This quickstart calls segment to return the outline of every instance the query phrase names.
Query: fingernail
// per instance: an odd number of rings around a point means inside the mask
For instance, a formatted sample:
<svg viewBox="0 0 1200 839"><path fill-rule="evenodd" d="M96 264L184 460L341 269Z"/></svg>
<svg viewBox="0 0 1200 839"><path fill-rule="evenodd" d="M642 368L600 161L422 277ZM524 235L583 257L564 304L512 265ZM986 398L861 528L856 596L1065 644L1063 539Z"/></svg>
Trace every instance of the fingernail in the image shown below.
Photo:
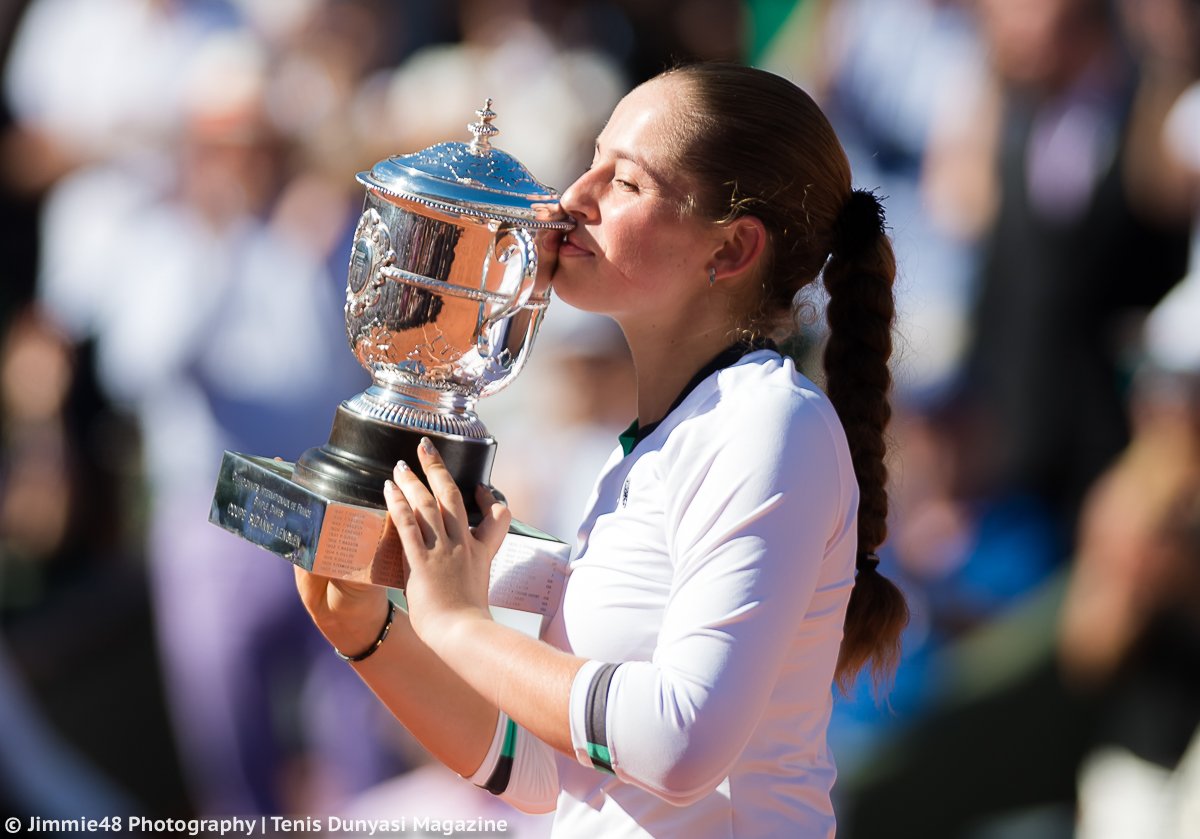
<svg viewBox="0 0 1200 839"><path fill-rule="evenodd" d="M389 495L398 492L398 488L395 483L391 479L387 479L384 484L383 491L385 495Z"/></svg>
<svg viewBox="0 0 1200 839"><path fill-rule="evenodd" d="M436 449L431 441L428 437L422 437L420 443L421 449L427 454L433 455L437 453Z"/></svg>
<svg viewBox="0 0 1200 839"><path fill-rule="evenodd" d="M507 507L507 499L501 494L489 485L482 483L477 485L486 492L493 500L493 501Z"/></svg>
<svg viewBox="0 0 1200 839"><path fill-rule="evenodd" d="M409 472L410 468L407 463L403 460L399 460L395 466L394 473L398 475Z"/></svg>

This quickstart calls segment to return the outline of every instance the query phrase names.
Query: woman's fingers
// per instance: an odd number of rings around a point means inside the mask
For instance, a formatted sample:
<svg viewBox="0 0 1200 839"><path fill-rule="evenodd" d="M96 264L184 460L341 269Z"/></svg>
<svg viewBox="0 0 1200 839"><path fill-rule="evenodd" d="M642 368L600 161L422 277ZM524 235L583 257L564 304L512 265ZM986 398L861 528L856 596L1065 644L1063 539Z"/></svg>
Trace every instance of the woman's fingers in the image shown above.
<svg viewBox="0 0 1200 839"><path fill-rule="evenodd" d="M440 505L447 534L453 539L458 540L468 532L468 519L462 495L436 447L428 437L423 437L418 447L420 461L431 491Z"/></svg>
<svg viewBox="0 0 1200 839"><path fill-rule="evenodd" d="M511 513L508 508L488 486L481 484L476 487L476 500L483 513L483 518L474 529L474 537L486 547L490 556L494 556L506 535L511 521Z"/></svg>
<svg viewBox="0 0 1200 839"><path fill-rule="evenodd" d="M399 461L393 471L393 481L385 482L384 493L390 515L405 548L411 554L416 547L431 548L435 545L440 532L445 532L438 503L404 461ZM404 541L406 537L414 541L412 546Z"/></svg>
<svg viewBox="0 0 1200 839"><path fill-rule="evenodd" d="M405 585L411 624L421 638L442 617L470 612L487 615L490 564L506 533L511 518L505 505L486 487L479 488L475 493L484 516L475 528L469 526L462 496L440 456L428 441L422 441L419 456L431 489L426 487L402 461L396 465L393 481L385 483L384 492L390 517L397 530L409 569Z"/></svg>
<svg viewBox="0 0 1200 839"><path fill-rule="evenodd" d="M429 440L424 438L418 450L429 486L425 485L404 461L398 462L393 473L394 482L388 481L384 488L385 501L401 542L409 556L421 550L432 551L443 537L448 545L463 544L473 541L485 546L489 558L496 553L507 532L511 516L505 503L487 486L480 484L476 490L476 499L484 517L477 526L470 527L462 495L442 459Z"/></svg>
<svg viewBox="0 0 1200 839"><path fill-rule="evenodd" d="M314 575L299 566L294 566L294 575L298 591L305 606L311 610L320 602L324 601L325 589L328 581Z"/></svg>

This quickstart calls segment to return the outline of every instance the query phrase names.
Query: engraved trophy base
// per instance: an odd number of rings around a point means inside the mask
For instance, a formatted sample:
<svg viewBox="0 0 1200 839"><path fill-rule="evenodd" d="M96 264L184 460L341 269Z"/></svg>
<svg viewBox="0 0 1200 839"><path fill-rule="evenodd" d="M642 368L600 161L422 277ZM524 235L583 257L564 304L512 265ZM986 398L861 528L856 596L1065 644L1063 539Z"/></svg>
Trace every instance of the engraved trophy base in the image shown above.
<svg viewBox="0 0 1200 839"><path fill-rule="evenodd" d="M224 453L208 519L214 524L307 570L325 576L403 590L407 571L399 539L382 506L354 504L331 496L297 481L295 464L228 451ZM489 604L539 615L545 620L553 614L560 600L570 549L564 542L515 520L490 568Z"/></svg>

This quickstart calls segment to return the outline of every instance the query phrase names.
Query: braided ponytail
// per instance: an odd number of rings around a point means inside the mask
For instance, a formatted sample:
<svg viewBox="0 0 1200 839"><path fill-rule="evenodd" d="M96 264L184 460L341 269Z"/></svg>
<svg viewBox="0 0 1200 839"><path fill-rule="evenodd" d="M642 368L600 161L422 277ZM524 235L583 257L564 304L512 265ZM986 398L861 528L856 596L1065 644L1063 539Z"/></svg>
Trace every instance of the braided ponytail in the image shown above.
<svg viewBox="0 0 1200 839"><path fill-rule="evenodd" d="M883 209L872 192L853 190L834 225L832 254L822 273L829 296L826 313L829 331L824 357L827 392L845 429L860 490L856 579L848 607L836 673L837 684L846 692L861 668L868 665L878 687L894 671L900 655L900 635L910 616L902 592L879 572L876 551L886 538L888 505L885 430L891 416L888 395L892 381L888 362L892 349L892 327L895 316L893 289L896 259L884 228Z"/></svg>
<svg viewBox="0 0 1200 839"><path fill-rule="evenodd" d="M830 123L812 98L788 80L758 69L733 64L703 63L668 70L688 84L688 123L681 132L679 168L694 175L698 187L686 210L717 221L751 214L763 221L771 243L760 266L762 291L742 316L758 333L769 334L775 327L794 328L793 303L799 291L822 275L830 296L827 312L830 333L825 354L826 390L845 429L860 490L857 575L848 608L836 674L838 685L846 691L860 670L868 665L878 687L891 675L898 661L900 634L909 617L903 594L879 572L876 551L886 537L887 500L884 432L890 418L889 391L895 260L878 200L870 193L853 189L849 162Z"/></svg>

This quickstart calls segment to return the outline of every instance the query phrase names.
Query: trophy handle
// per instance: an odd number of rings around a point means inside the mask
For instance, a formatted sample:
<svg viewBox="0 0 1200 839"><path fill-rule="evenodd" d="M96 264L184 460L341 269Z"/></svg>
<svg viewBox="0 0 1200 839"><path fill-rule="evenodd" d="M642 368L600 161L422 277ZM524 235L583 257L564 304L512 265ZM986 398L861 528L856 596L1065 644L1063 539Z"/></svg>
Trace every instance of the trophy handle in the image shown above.
<svg viewBox="0 0 1200 839"><path fill-rule="evenodd" d="M510 317L527 304L534 290L537 270L537 252L534 237L530 231L524 228L509 228L504 231L505 237L511 237L512 241L497 256L497 261L505 266L505 282L513 271L518 275L516 292L502 305L495 305L486 315L484 327L486 329ZM515 258L519 260L516 266L508 264ZM497 239L498 249L503 239Z"/></svg>

